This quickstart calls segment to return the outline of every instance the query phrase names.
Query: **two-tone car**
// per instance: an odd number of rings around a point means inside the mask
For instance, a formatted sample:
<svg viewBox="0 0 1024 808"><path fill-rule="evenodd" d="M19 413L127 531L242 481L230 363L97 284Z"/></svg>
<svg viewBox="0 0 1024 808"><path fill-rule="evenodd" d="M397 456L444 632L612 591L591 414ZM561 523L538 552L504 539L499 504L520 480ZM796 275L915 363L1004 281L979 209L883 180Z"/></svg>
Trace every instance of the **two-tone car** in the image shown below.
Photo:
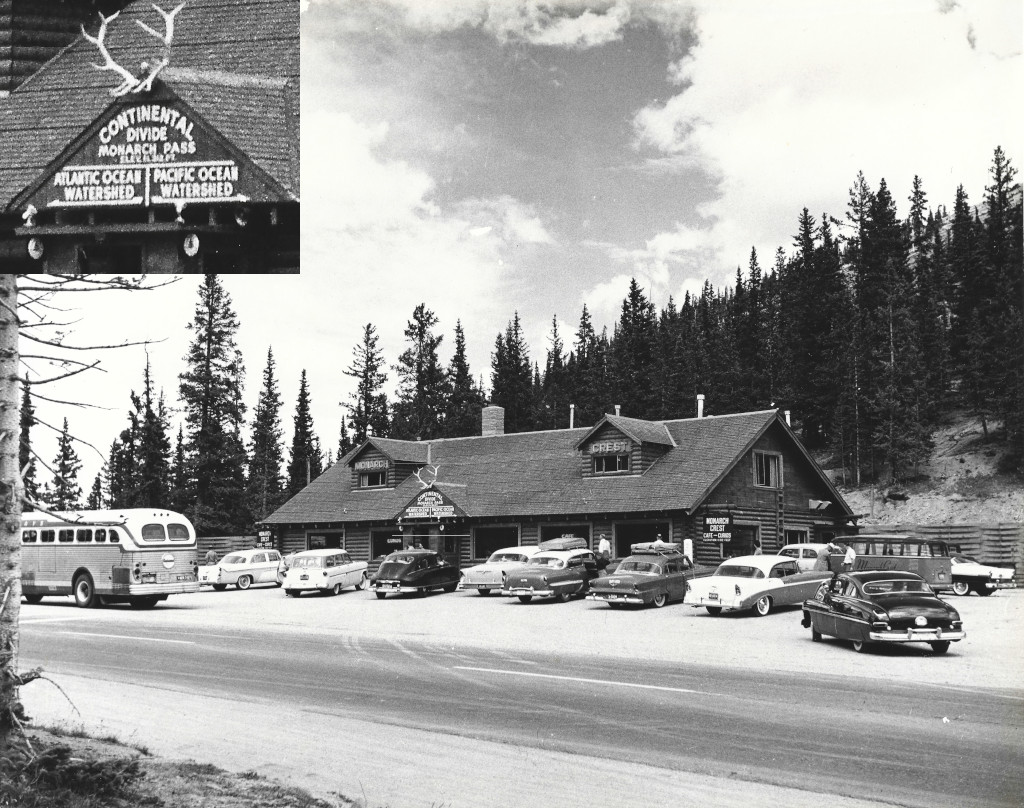
<svg viewBox="0 0 1024 808"><path fill-rule="evenodd" d="M851 642L855 651L864 652L871 643L885 644L919 642L929 643L935 654L944 654L953 642L961 641L966 636L958 611L940 598L922 577L914 573L895 571L872 571L840 574L823 587L819 597L804 602L802 625L811 629L811 639L818 643L824 635Z"/></svg>
<svg viewBox="0 0 1024 808"><path fill-rule="evenodd" d="M445 592L454 592L459 582L459 569L441 557L439 553L425 549L409 549L393 552L386 556L370 581L370 586L378 599L383 599L389 594L424 594L430 591L439 589Z"/></svg>
<svg viewBox="0 0 1024 808"><path fill-rule="evenodd" d="M462 570L458 590L474 590L484 597L494 592L500 592L504 586L507 575L525 566L532 557L542 550L537 546L515 546L501 549L492 553L485 562Z"/></svg>
<svg viewBox="0 0 1024 808"><path fill-rule="evenodd" d="M592 550L580 548L572 550L542 551L533 556L525 566L515 571L506 578L506 587L501 590L503 595L516 597L524 604L536 598L554 598L563 602L586 594L591 583L599 574L596 556Z"/></svg>
<svg viewBox="0 0 1024 808"><path fill-rule="evenodd" d="M1011 567L998 567L982 564L972 557L958 553L951 555L952 592L963 597L973 591L982 596L987 596L999 589L1016 588L1014 579L1015 569Z"/></svg>
<svg viewBox="0 0 1024 808"><path fill-rule="evenodd" d="M826 552L829 545L824 543L805 543L786 544L778 550L778 555L796 559L799 569L806 572L814 570L819 558Z"/></svg>
<svg viewBox="0 0 1024 808"><path fill-rule="evenodd" d="M826 572L802 572L799 568L796 559L774 555L750 555L729 559L721 563L711 576L692 581L686 602L695 607L704 607L713 617L725 610L749 610L759 616L766 616L774 607L800 604L815 594L822 583L831 576Z"/></svg>
<svg viewBox="0 0 1024 808"><path fill-rule="evenodd" d="M284 572L280 552L272 549L258 548L228 553L217 563L199 568L199 582L201 586L209 585L215 590L221 591L232 585L241 590L248 589L252 584L271 583L281 587L284 580Z"/></svg>
<svg viewBox="0 0 1024 808"><path fill-rule="evenodd" d="M345 588L351 586L358 590L365 589L368 583L367 561L354 561L344 549L315 549L296 553L291 558L284 576L284 587L286 596L298 597L305 591L318 591L323 594L337 595Z"/></svg>
<svg viewBox="0 0 1024 808"><path fill-rule="evenodd" d="M624 605L661 607L671 601L681 601L685 598L689 581L694 575L694 567L690 559L679 550L677 545L655 546L649 543L632 545L630 555L621 561L613 573L592 580L587 599L608 603L611 608L617 608Z"/></svg>

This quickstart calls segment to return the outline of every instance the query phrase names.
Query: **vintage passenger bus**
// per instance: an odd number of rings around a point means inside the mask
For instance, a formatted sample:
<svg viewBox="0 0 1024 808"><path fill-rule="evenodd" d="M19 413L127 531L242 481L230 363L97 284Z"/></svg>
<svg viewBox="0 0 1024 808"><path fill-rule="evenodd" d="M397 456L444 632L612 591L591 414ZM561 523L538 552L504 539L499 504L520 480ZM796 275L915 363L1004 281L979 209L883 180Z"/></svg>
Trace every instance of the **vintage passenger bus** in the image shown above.
<svg viewBox="0 0 1024 808"><path fill-rule="evenodd" d="M120 510L63 512L55 515L39 512L27 512L22 515L21 575L22 593L27 602L36 603L48 595L73 595L77 605L86 608L109 602L126 602L137 608L151 608L171 594L199 591L196 535L192 524L183 515L160 509L124 509Z"/></svg>
<svg viewBox="0 0 1024 808"><path fill-rule="evenodd" d="M901 534L863 534L842 539L854 550L856 556L852 571L873 570L897 570L918 573L935 591L952 590L952 565L949 546L945 541L928 538L919 538ZM841 569L843 554L832 554L833 569Z"/></svg>

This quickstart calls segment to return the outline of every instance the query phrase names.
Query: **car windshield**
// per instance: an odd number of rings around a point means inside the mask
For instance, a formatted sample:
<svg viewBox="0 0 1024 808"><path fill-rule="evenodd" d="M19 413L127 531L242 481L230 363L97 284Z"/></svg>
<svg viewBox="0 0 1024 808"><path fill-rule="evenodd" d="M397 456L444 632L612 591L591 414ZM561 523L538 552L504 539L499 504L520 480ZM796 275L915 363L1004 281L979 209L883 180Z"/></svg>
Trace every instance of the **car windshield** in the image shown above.
<svg viewBox="0 0 1024 808"><path fill-rule="evenodd" d="M753 566L723 564L712 574L715 576L724 576L748 578L764 578L764 572L758 568Z"/></svg>
<svg viewBox="0 0 1024 808"><path fill-rule="evenodd" d="M525 556L518 553L503 553L497 552L489 556L488 563L511 562L521 562L525 560Z"/></svg>
<svg viewBox="0 0 1024 808"><path fill-rule="evenodd" d="M864 585L864 593L868 595L880 595L898 593L932 593L931 589L926 582L922 581L906 580L884 580L880 581L873 581Z"/></svg>
<svg viewBox="0 0 1024 808"><path fill-rule="evenodd" d="M565 561L561 558L554 556L539 555L532 558L530 564L543 566L555 569L561 569L565 567Z"/></svg>
<svg viewBox="0 0 1024 808"><path fill-rule="evenodd" d="M657 575L662 573L662 569L658 564L648 561L627 559L620 564L616 571L619 572L629 572L653 575Z"/></svg>
<svg viewBox="0 0 1024 808"><path fill-rule="evenodd" d="M417 556L414 555L398 554L387 559L389 562L399 564L410 564L417 560Z"/></svg>
<svg viewBox="0 0 1024 808"><path fill-rule="evenodd" d="M293 567L304 568L320 568L323 564L323 558L318 556L312 556L310 557L296 557L293 562Z"/></svg>
<svg viewBox="0 0 1024 808"><path fill-rule="evenodd" d="M228 555L223 559L222 563L229 564L236 564L245 563L246 557L242 555Z"/></svg>

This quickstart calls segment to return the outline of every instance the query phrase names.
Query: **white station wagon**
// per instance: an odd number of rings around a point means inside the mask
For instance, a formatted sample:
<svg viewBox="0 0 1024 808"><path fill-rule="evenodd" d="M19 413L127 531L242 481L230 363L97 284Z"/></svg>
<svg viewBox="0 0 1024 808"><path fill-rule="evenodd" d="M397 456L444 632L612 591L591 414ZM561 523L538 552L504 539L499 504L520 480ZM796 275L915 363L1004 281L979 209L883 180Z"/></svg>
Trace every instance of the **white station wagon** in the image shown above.
<svg viewBox="0 0 1024 808"><path fill-rule="evenodd" d="M277 550L261 548L230 552L215 564L200 567L199 580L200 585L211 585L216 591L224 590L229 585L233 585L242 590L248 589L253 583L273 583L279 587L283 581L282 558Z"/></svg>
<svg viewBox="0 0 1024 808"><path fill-rule="evenodd" d="M368 580L367 561L353 561L346 551L338 549L318 549L299 552L293 556L284 578L285 594L296 598L304 591L317 590L326 594L339 594L343 588L351 586L358 590L366 589Z"/></svg>

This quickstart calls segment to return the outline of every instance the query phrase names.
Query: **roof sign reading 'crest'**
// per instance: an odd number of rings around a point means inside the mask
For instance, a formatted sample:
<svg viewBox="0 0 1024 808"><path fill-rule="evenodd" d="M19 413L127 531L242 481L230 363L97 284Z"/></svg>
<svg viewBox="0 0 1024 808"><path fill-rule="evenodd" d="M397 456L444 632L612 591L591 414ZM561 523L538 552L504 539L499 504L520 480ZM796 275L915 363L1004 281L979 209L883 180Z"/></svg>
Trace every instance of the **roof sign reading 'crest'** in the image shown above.
<svg viewBox="0 0 1024 808"><path fill-rule="evenodd" d="M171 102L157 103L151 102L126 106L111 111L98 128L54 173L50 181L41 187L33 200L36 207L144 206L198 202L234 202L250 200L244 174L238 163L205 128Z"/></svg>

